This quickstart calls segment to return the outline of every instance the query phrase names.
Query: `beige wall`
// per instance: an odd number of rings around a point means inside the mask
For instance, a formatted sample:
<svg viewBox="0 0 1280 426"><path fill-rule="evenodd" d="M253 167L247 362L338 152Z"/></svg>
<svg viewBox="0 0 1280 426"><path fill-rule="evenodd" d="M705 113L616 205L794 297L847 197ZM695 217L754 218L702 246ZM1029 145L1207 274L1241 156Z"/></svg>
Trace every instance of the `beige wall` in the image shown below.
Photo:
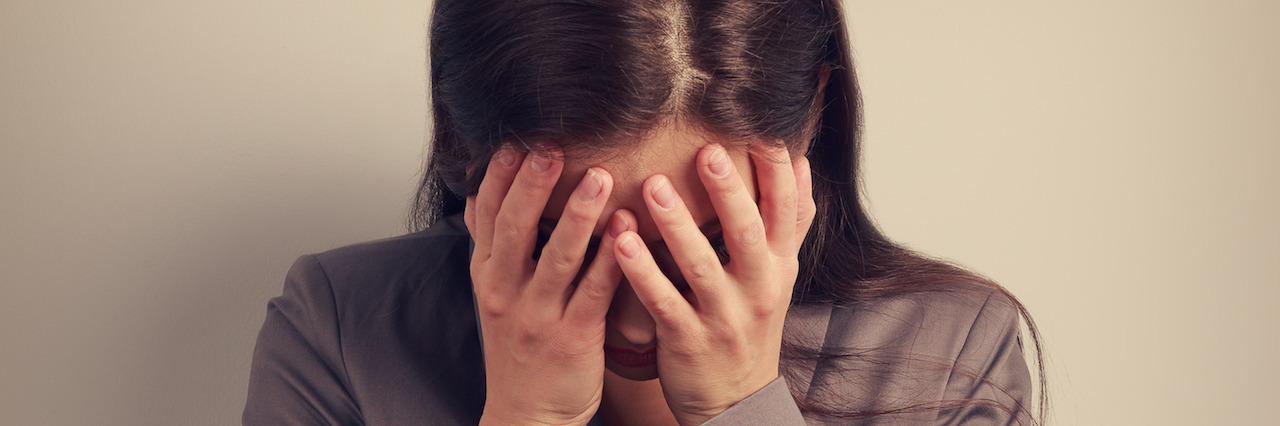
<svg viewBox="0 0 1280 426"><path fill-rule="evenodd" d="M1046 335L1057 424L1186 425L1269 423L1280 380L1276 326L1280 320L1280 186L1280 104L1280 3L1269 1L1081 1L1066 2L972 1L950 2L849 2L868 113L867 184L875 214L888 233L918 248L959 261L999 280L1026 301Z"/></svg>
<svg viewBox="0 0 1280 426"><path fill-rule="evenodd" d="M400 232L425 138L425 2L109 1L0 2L0 424L103 425L238 423L254 337L292 259L300 254ZM1046 335L1056 424L1241 424L1268 420L1280 369L1275 360L1280 251L1280 158L1279 7L1268 1L973 2L849 2L868 115L867 182L875 215L890 234L919 249L964 263L1003 282L1028 304Z"/></svg>

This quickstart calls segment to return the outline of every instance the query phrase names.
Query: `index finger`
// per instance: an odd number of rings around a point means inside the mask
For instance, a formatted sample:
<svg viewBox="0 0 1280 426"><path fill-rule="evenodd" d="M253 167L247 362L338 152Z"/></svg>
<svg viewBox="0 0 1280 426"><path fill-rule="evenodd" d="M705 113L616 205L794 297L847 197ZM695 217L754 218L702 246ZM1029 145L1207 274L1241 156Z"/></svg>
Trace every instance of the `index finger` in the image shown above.
<svg viewBox="0 0 1280 426"><path fill-rule="evenodd" d="M710 145L701 150L697 156L699 175L719 219L724 240L729 252L730 266L733 270L748 277L758 276L766 271L768 250L766 238L766 227L762 220L760 210L750 194L750 190L739 174L724 147L717 145Z"/></svg>
<svg viewBox="0 0 1280 426"><path fill-rule="evenodd" d="M751 150L751 158L756 168L757 184L760 189L760 198L759 207L761 216L764 221L769 246L775 251L790 252L794 250L794 235L796 231L798 190L795 173L785 145L767 147L757 150Z"/></svg>
<svg viewBox="0 0 1280 426"><path fill-rule="evenodd" d="M808 233L816 216L816 205L813 194L812 175L810 163L807 157L799 156L793 163L797 188L797 225L796 234L800 240L797 244L802 244Z"/></svg>
<svg viewBox="0 0 1280 426"><path fill-rule="evenodd" d="M472 236L476 246L472 256L482 261L486 260L491 256L494 234L494 222L503 200L510 188L525 154L506 147L499 149L490 160L483 180L473 202L468 203L468 209L474 209L473 217L474 227Z"/></svg>

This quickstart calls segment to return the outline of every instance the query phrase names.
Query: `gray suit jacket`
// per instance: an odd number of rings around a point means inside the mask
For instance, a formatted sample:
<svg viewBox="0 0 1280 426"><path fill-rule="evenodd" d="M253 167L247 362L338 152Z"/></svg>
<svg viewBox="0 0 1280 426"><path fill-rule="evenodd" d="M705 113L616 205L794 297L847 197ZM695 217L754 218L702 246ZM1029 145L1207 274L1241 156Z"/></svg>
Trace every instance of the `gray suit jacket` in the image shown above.
<svg viewBox="0 0 1280 426"><path fill-rule="evenodd" d="M459 216L453 216L424 231L390 239L360 244L299 258L288 274L282 295L272 299L254 353L244 423L255 425L371 424L376 425L476 424L483 409L485 390L483 362L468 272L470 240ZM780 378L712 420L716 424L801 424L807 423L866 424L1029 424L1030 376L1020 347L1018 313L1001 293L978 285L957 284L954 291L930 292L885 298L852 306L810 305L791 307L785 325L786 340L807 348L846 354L838 357L800 357L789 360ZM838 407L841 413L900 411L863 419L826 417L798 407L796 401Z"/></svg>

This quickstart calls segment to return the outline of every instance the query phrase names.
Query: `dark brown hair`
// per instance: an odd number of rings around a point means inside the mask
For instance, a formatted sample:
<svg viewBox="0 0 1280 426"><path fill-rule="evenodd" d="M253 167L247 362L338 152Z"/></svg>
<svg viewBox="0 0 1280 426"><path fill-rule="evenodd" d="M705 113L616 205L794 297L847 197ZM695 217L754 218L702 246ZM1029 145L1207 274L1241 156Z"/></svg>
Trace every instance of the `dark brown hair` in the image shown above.
<svg viewBox="0 0 1280 426"><path fill-rule="evenodd" d="M1040 376L1041 420L1047 403L1038 331L1020 302L994 282L951 264L920 255L884 237L862 206L858 166L862 121L859 91L839 0L436 0L430 31L430 71L434 134L429 159L414 205L410 228L421 230L443 216L462 212L464 196L475 195L490 156L505 143L529 149L552 143L566 151L601 151L637 140L655 128L676 119L735 140L784 143L795 153L805 153L811 160L817 215L800 254L801 267L792 304L830 303L848 305L877 298L926 291L950 291L947 283L974 282L1005 294L1026 321L1035 347ZM846 413L833 406L814 406L798 399L803 410L841 417L863 417L882 413L989 404L985 401L939 401L873 413ZM784 359L850 356L816 352L785 343ZM825 70L831 73L824 87L819 80ZM1029 407L999 407L1019 411ZM471 166L481 173L466 174Z"/></svg>

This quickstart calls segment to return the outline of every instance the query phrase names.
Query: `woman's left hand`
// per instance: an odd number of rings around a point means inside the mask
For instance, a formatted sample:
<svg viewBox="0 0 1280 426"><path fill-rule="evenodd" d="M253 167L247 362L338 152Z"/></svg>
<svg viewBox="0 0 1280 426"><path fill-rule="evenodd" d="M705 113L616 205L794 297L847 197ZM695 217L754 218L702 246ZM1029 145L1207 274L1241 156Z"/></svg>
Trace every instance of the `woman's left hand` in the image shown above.
<svg viewBox="0 0 1280 426"><path fill-rule="evenodd" d="M667 177L655 174L644 183L645 203L692 293L687 299L661 271L641 238L634 231L621 234L615 242L616 259L636 294L656 322L658 371L668 406L681 424L700 424L761 389L778 377L779 356L784 322L798 270L797 254L815 215L809 164L803 156L792 160L784 147L759 147L750 154L756 170L760 201L752 201L749 185L741 179L723 147L714 144L701 150L697 157L698 173L719 218L730 260L723 264Z"/></svg>

